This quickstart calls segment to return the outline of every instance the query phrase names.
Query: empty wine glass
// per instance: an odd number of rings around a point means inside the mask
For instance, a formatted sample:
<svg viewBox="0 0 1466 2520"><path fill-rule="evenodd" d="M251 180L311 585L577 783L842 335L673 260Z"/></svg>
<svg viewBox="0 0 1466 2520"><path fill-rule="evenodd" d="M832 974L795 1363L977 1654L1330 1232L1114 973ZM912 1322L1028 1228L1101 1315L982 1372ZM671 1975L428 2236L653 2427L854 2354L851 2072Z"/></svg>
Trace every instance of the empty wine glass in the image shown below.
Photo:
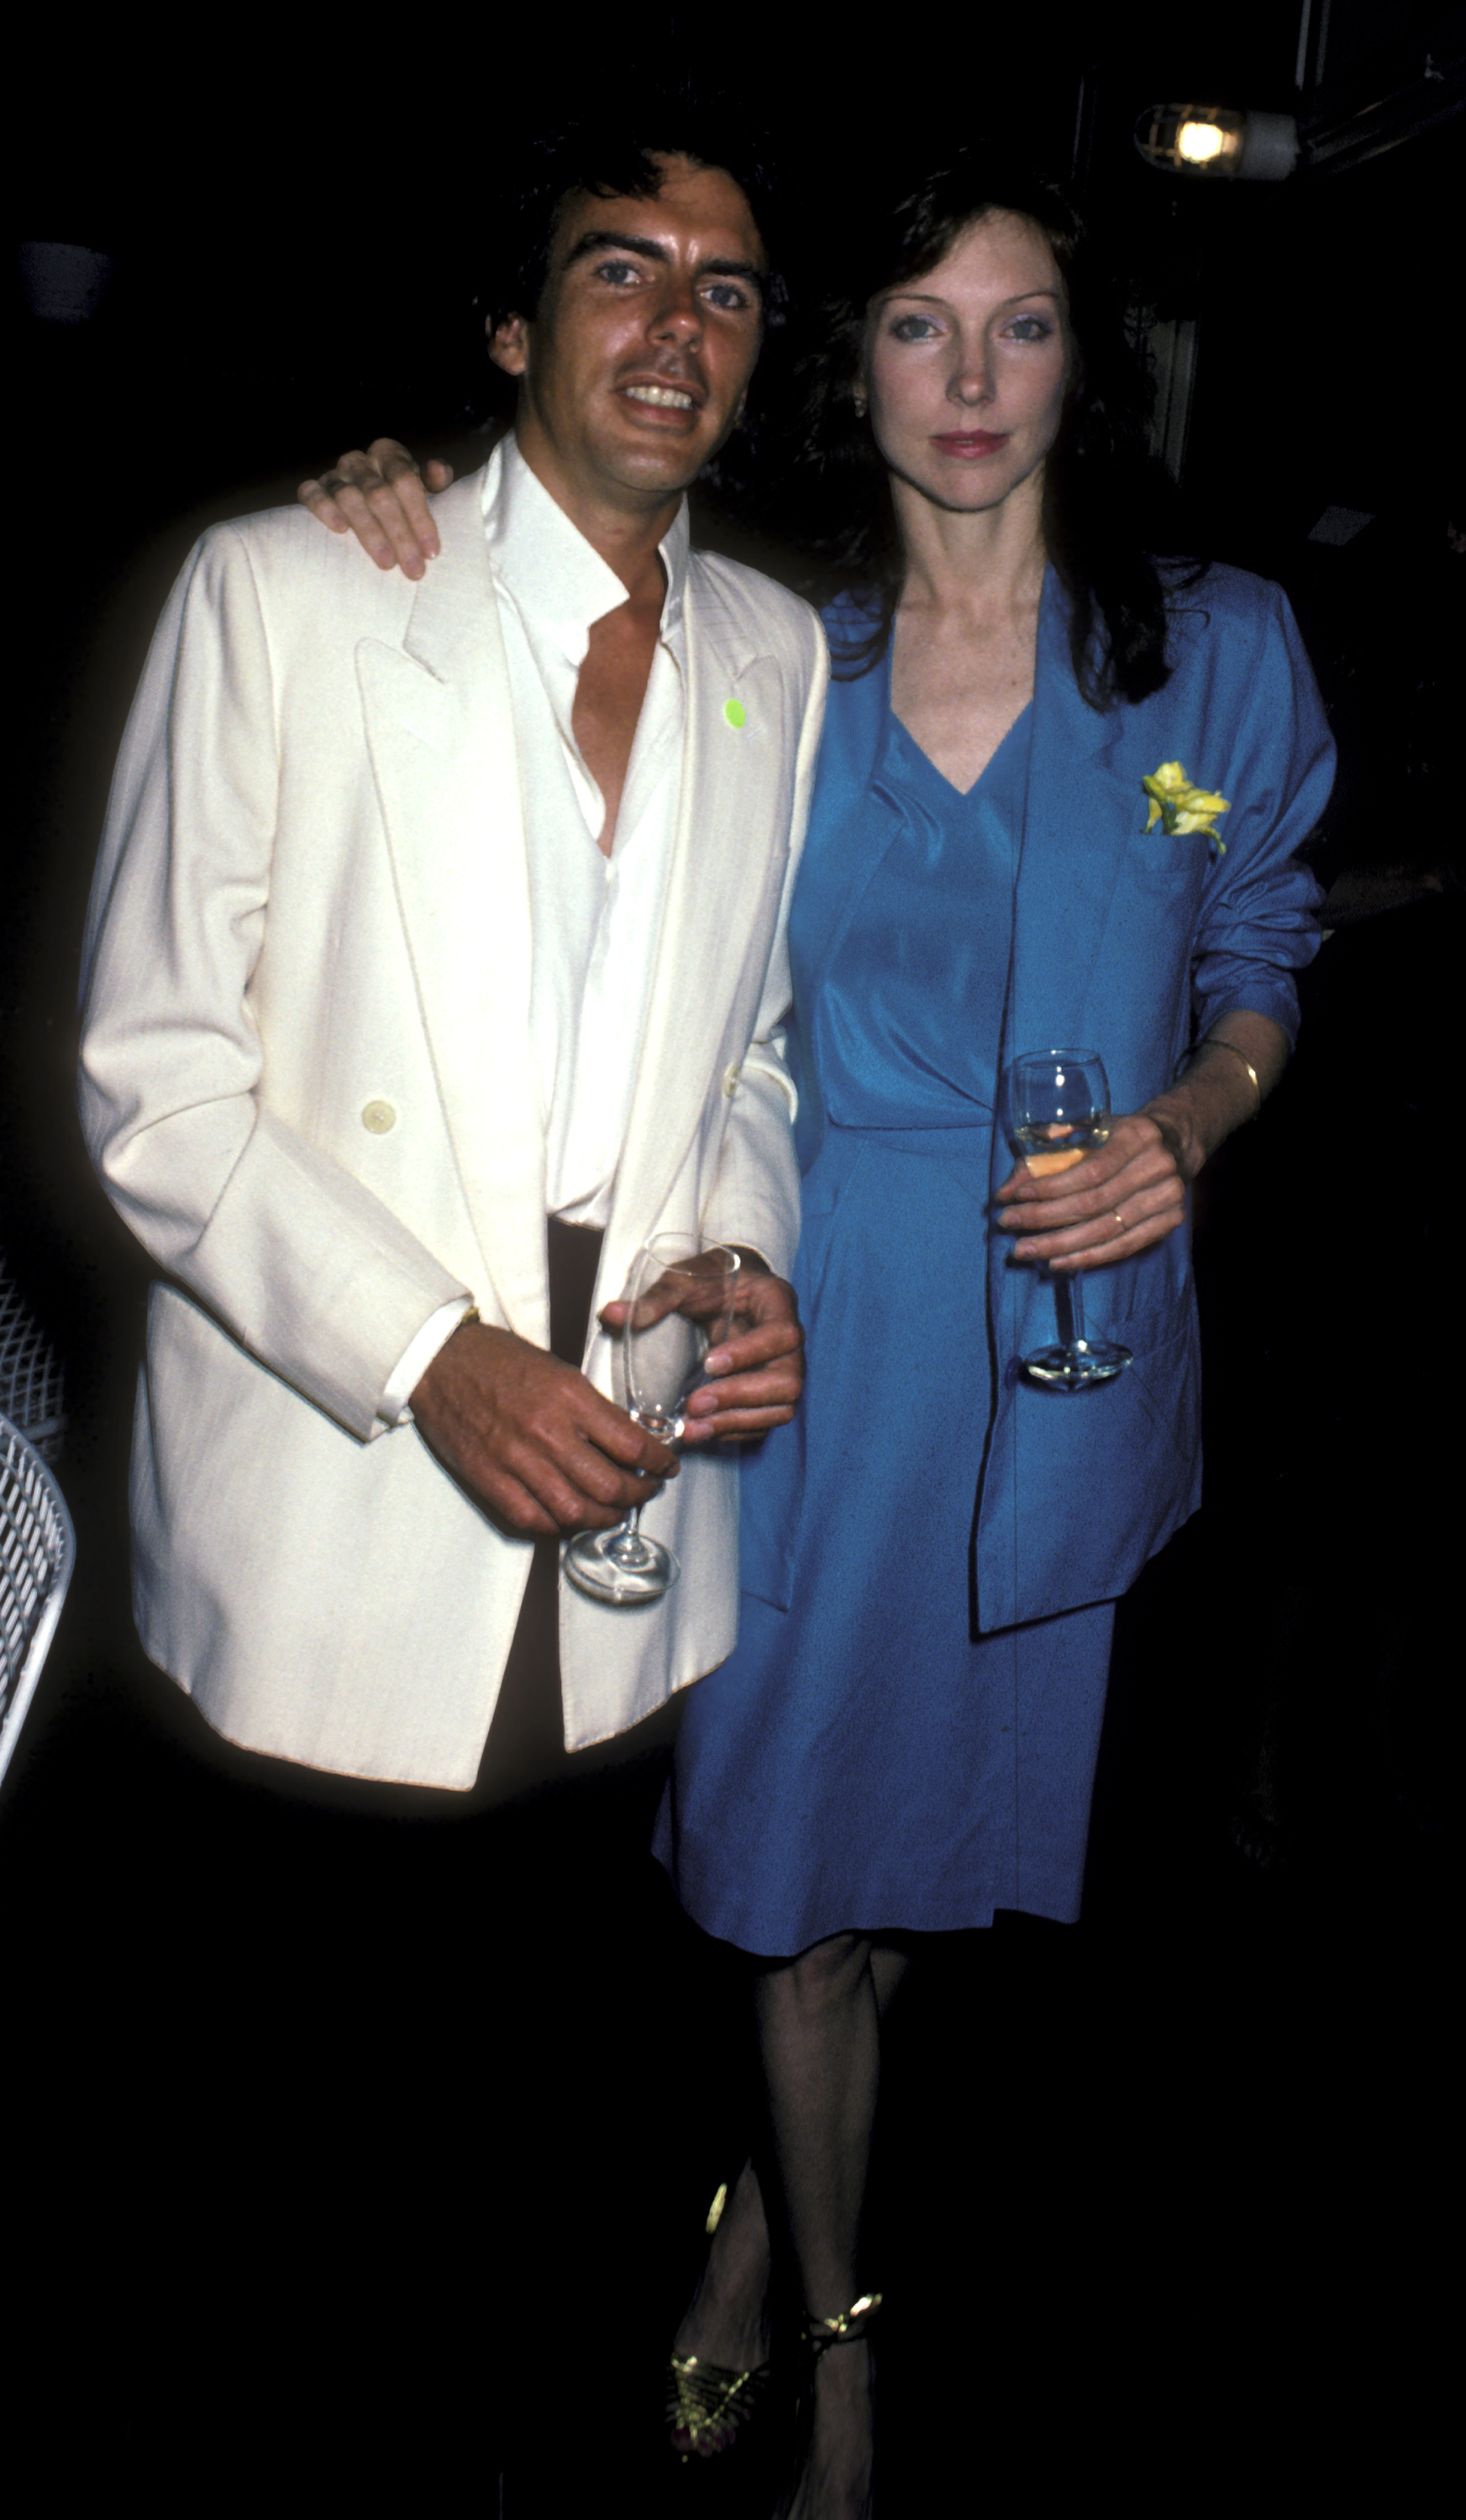
<svg viewBox="0 0 1466 2520"><path fill-rule="evenodd" d="M1030 1172L1039 1177L1077 1165L1088 1151L1108 1142L1111 1124L1109 1086L1101 1057L1093 1051L1061 1049L1019 1055L1007 1073L1012 1142ZM1086 1335L1080 1273L1051 1270L1059 1339L1023 1358L1023 1369L1031 1380L1070 1393L1115 1377L1132 1362L1131 1352L1120 1344Z"/></svg>
<svg viewBox="0 0 1466 2520"><path fill-rule="evenodd" d="M696 1237L658 1235L639 1253L628 1286L621 1337L627 1411L632 1419L667 1445L675 1446L684 1431L687 1399L700 1382L705 1356L730 1334L740 1264L737 1253L723 1246L704 1247ZM581 1533L566 1550L563 1562L569 1578L593 1598L619 1604L655 1600L678 1579L679 1566L672 1552L641 1532L639 1505L621 1525L610 1531Z"/></svg>

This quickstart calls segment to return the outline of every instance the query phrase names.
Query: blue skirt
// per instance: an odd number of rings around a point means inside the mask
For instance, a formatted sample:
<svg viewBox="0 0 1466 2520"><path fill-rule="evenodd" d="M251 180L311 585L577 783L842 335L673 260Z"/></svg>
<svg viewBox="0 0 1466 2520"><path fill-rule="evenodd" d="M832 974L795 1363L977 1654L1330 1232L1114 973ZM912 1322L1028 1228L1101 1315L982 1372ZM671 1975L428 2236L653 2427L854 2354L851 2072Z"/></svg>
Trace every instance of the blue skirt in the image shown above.
<svg viewBox="0 0 1466 2520"><path fill-rule="evenodd" d="M685 1910L709 1932L758 1955L788 1957L836 1932L943 1931L986 1925L998 1907L1071 1921L1077 1915L1114 1620L1113 1600L999 1634L974 1633L971 1536L993 1396L984 1298L991 1132L981 1127L936 1131L832 1130L805 1185L805 1222L797 1276L811 1363L801 1421L772 1435L745 1467L745 1584L738 1644L728 1663L691 1689L654 1844Z"/></svg>

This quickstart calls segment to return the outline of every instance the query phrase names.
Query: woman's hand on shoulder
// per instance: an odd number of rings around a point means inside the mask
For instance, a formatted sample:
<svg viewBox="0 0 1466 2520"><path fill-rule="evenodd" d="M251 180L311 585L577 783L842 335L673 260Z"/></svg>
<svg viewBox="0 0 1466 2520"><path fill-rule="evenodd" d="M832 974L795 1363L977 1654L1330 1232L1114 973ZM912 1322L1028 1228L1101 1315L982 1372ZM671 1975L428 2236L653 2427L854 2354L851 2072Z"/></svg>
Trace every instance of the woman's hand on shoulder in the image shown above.
<svg viewBox="0 0 1466 2520"><path fill-rule="evenodd" d="M428 496L446 487L453 478L452 466L431 459L424 472L406 448L390 438L378 438L367 451L349 450L324 477L302 481L296 496L329 529L339 534L352 532L381 570L398 567L411 579L420 579L440 547Z"/></svg>
<svg viewBox="0 0 1466 2520"><path fill-rule="evenodd" d="M1143 1111L1114 1118L1108 1142L1063 1173L1037 1178L1021 1161L997 1192L999 1228L1016 1237L1013 1258L1079 1272L1135 1257L1162 1242L1184 1222L1186 1179L1181 1134L1167 1116Z"/></svg>

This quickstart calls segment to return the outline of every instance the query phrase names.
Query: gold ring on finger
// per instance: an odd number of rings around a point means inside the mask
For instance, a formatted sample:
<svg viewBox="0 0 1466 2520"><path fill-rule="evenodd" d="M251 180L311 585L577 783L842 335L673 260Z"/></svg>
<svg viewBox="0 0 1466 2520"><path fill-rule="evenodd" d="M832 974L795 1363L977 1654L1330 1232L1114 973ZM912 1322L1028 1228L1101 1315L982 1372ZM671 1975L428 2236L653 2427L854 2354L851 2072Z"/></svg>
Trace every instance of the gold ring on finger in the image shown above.
<svg viewBox="0 0 1466 2520"><path fill-rule="evenodd" d="M1122 1232L1125 1230L1123 1217L1120 1211L1115 1211L1116 1221Z"/></svg>

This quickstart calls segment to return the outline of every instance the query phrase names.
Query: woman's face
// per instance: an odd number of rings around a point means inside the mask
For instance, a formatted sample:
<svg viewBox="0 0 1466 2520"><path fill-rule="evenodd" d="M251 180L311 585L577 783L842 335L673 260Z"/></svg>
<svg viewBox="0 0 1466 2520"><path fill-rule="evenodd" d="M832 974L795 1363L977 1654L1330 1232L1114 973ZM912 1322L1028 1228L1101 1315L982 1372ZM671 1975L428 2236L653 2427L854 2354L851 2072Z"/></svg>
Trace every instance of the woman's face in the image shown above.
<svg viewBox="0 0 1466 2520"><path fill-rule="evenodd" d="M941 508L963 514L995 508L1025 482L1041 482L1041 467L1059 428L1070 357L1065 284L1043 232L1017 215L995 210L975 222L934 270L870 301L865 338L864 377L874 436L891 472Z"/></svg>

